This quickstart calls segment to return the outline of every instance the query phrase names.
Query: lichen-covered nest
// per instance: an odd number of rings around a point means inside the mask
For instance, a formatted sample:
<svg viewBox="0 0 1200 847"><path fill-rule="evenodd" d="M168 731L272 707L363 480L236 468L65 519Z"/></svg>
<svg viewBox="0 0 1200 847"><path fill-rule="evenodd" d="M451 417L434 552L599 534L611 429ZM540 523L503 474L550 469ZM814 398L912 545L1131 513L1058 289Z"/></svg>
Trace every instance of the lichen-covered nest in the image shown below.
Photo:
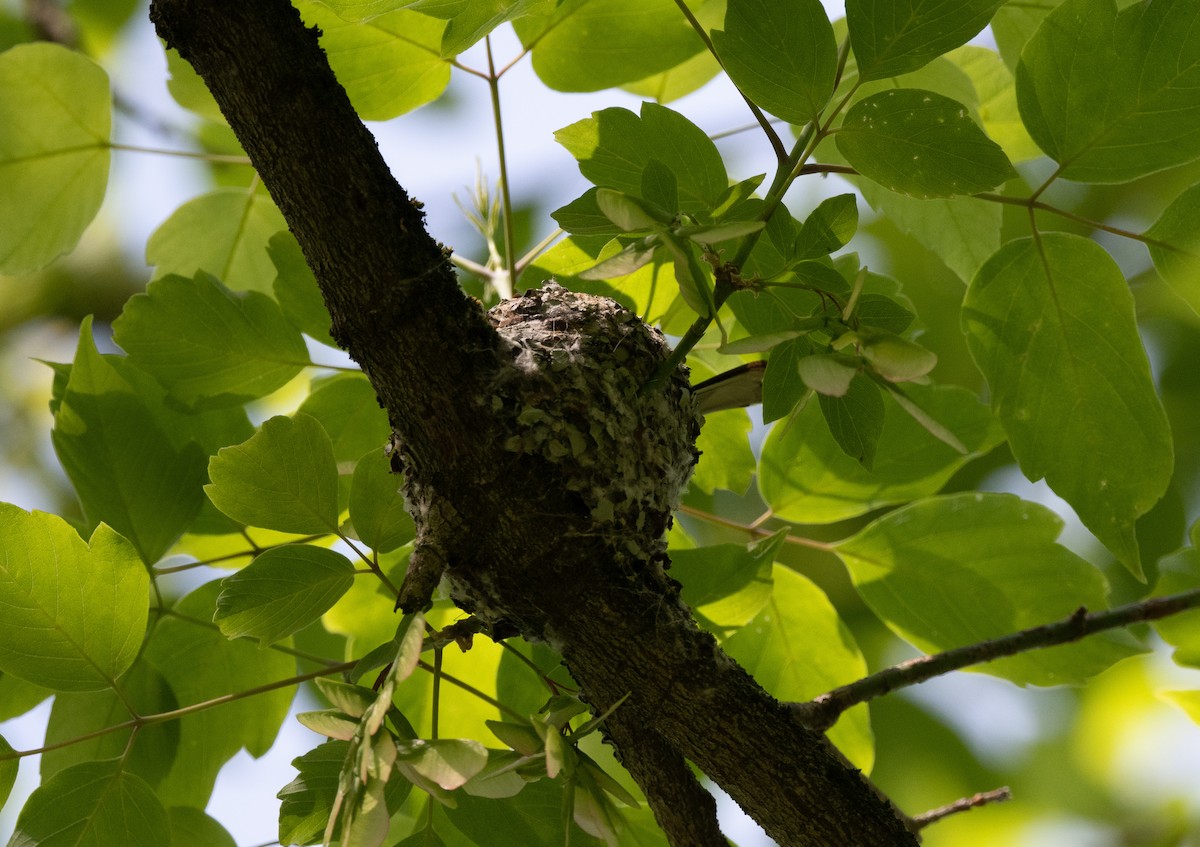
<svg viewBox="0 0 1200 847"><path fill-rule="evenodd" d="M545 286L498 305L488 314L493 325L507 344L513 367L502 369L490 398L493 413L511 421L503 447L510 452L540 455L560 473L567 489L578 494L596 532L605 534L617 549L639 558L657 558L662 552L661 540L698 456L695 446L700 421L683 366L658 388L643 390L669 352L662 335L612 299L568 291L552 281Z"/></svg>

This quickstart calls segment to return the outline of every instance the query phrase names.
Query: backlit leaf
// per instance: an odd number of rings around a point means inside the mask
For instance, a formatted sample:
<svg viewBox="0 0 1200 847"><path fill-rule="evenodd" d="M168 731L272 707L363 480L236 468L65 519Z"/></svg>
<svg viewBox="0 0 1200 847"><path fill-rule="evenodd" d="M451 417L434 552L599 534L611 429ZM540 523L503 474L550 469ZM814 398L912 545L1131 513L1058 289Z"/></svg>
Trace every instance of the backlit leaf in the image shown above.
<svg viewBox="0 0 1200 847"><path fill-rule="evenodd" d="M865 513L879 507L907 501L937 492L968 459L984 454L1004 439L993 417L971 392L951 386L909 386L907 390L924 410L954 433L972 451L965 456L928 433L918 422L895 406L891 396L884 396L886 412L873 467L870 471L845 454L830 434L818 404L810 403L785 425L774 428L763 446L758 478L760 492L777 517L799 523L829 523Z"/></svg>
<svg viewBox="0 0 1200 847"><path fill-rule="evenodd" d="M257 638L265 646L293 633L316 620L333 605L354 581L354 567L343 555L328 549L307 545L285 545L264 551L248 566L223 580L214 620L228 638L246 637Z"/></svg>
<svg viewBox="0 0 1200 847"><path fill-rule="evenodd" d="M963 104L934 92L917 89L891 89L860 100L849 110L835 138L839 150L859 172L893 191L924 199L977 193L992 189L1016 174L999 146L988 138L970 116Z"/></svg>
<svg viewBox="0 0 1200 847"><path fill-rule="evenodd" d="M1123 182L1200 157L1200 7L1189 0L1138 3L1119 12L1115 0L1068 0L1047 16L1023 50L1016 74L1017 96L1023 120L1040 147L1060 164L1058 175L1073 180L1104 183Z"/></svg>
<svg viewBox="0 0 1200 847"><path fill-rule="evenodd" d="M1200 312L1200 229L1195 225L1200 218L1200 185L1194 185L1184 191L1168 205L1159 218L1145 233L1148 250L1158 272L1182 299L1196 312Z"/></svg>
<svg viewBox="0 0 1200 847"><path fill-rule="evenodd" d="M1098 570L1056 542L1063 521L1048 509L1007 494L966 493L926 499L885 515L836 547L864 601L897 633L924 651L939 651L984 641L1026 628L1066 619L1082 605L1092 611L1106 608L1107 585ZM1023 684L1047 685L1080 683L1123 658L1143 650L1124 632L1098 634L1081 642L997 660L981 667L987 672Z"/></svg>
<svg viewBox="0 0 1200 847"><path fill-rule="evenodd" d="M267 251L268 240L276 233L287 228L283 217L266 194L241 188L220 188L182 204L150 237L146 247L146 262L155 266L156 278L175 273L188 278L203 270L215 276L231 289L270 292L276 273Z"/></svg>
<svg viewBox="0 0 1200 847"><path fill-rule="evenodd" d="M141 645L148 616L149 576L132 545L104 524L100 525L86 544L63 519L41 512L28 513L10 504L0 503L0 607L0 670L59 691L89 691L110 687L130 667Z"/></svg>
<svg viewBox="0 0 1200 847"><path fill-rule="evenodd" d="M972 282L964 302L962 320L971 354L989 382L992 407L1002 422L1022 471L1031 480L1043 479L1074 507L1083 523L1136 575L1141 572L1133 523L1161 498L1173 470L1172 442L1166 417L1153 385L1148 360L1139 340L1130 291L1114 260L1093 241L1064 233L1043 233L1040 238L1011 241L989 260Z"/></svg>
<svg viewBox="0 0 1200 847"><path fill-rule="evenodd" d="M514 22L515 29L524 46L532 48L533 69L544 84L557 91L594 91L637 81L674 67L702 51L704 46L672 0L566 0L552 14L520 18Z"/></svg>
<svg viewBox="0 0 1200 847"><path fill-rule="evenodd" d="M93 342L90 317L82 323L78 347L51 435L55 451L74 486L89 526L105 522L129 540L147 563L155 563L178 538L196 516L202 503L205 458L203 449L182 436L199 428L194 423L171 432L169 416L150 399L146 386L138 382L154 382L133 369L117 368L123 361L100 356Z"/></svg>
<svg viewBox="0 0 1200 847"><path fill-rule="evenodd" d="M20 44L0 54L0 273L19 274L40 268L74 247L98 211L106 191L110 159L109 144L112 102L107 75L99 66L79 52L53 43Z"/></svg>
<svg viewBox="0 0 1200 847"><path fill-rule="evenodd" d="M885 408L880 389L869 380L860 378L849 383L847 392L840 396L818 393L819 405L832 436L846 455L861 463L868 470L873 467L878 442L884 426Z"/></svg>
<svg viewBox="0 0 1200 847"><path fill-rule="evenodd" d="M299 411L293 418L277 416L266 421L254 436L242 444L222 449L209 463L210 484L204 487L214 505L226 515L241 523L286 532L312 534L336 531L338 525L337 468L330 439L316 419Z"/></svg>
<svg viewBox="0 0 1200 847"><path fill-rule="evenodd" d="M367 546L379 552L389 552L413 539L415 532L413 521L405 506L405 499L401 491L402 477L391 472L388 459L381 449L375 449L362 456L355 467L349 501L350 517L356 534Z"/></svg>
<svg viewBox="0 0 1200 847"><path fill-rule="evenodd" d="M177 806L167 809L170 828L170 847L236 847L236 842L224 827L200 809L184 806Z"/></svg>
<svg viewBox="0 0 1200 847"><path fill-rule="evenodd" d="M804 701L866 675L866 663L850 631L824 593L808 579L786 567L776 565L772 572L774 587L769 603L756 617L724 641L722 647L736 660L772 695L785 702ZM869 772L874 760L874 742L866 705L859 705L844 713L828 735L830 740L860 769Z"/></svg>
<svg viewBox="0 0 1200 847"><path fill-rule="evenodd" d="M153 375L176 398L190 406L237 405L266 395L289 382L310 360L301 334L286 320L276 301L257 291L234 292L203 271L191 279L170 274L151 283L144 294L131 297L113 328L115 341L128 352L132 364Z"/></svg>
<svg viewBox="0 0 1200 847"><path fill-rule="evenodd" d="M982 30L1006 0L958 0L948 3L941 0L847 0L846 11L851 41L862 80L873 80L896 76L916 70L938 56L965 43Z"/></svg>
<svg viewBox="0 0 1200 847"><path fill-rule="evenodd" d="M801 125L816 118L824 108L832 94L837 64L837 49L832 28L820 0L784 0L780 2L765 0L729 0L723 30L713 31L712 38L725 70L737 86L748 98L767 111L790 122Z"/></svg>
<svg viewBox="0 0 1200 847"><path fill-rule="evenodd" d="M181 707L288 678L296 672L295 659L282 652L261 649L249 640L229 640L211 623L221 585L214 580L182 597L173 607L173 612L157 623L144 655L167 681ZM243 747L254 757L262 756L274 743L294 695L295 687L284 687L187 715L179 719L179 743L172 767L156 791L165 805L207 806L218 771Z"/></svg>
<svg viewBox="0 0 1200 847"><path fill-rule="evenodd" d="M578 160L581 173L596 186L615 189L635 197L641 196L643 172L651 160L655 160L668 168L676 178L680 212L705 212L717 204L728 187L728 179L722 158L707 134L676 111L651 103L642 103L639 116L624 108L607 108L557 131L554 138Z"/></svg>
<svg viewBox="0 0 1200 847"><path fill-rule="evenodd" d="M337 346L330 335L331 319L313 273L306 263L298 242L290 232L280 232L269 238L268 253L277 272L272 288L273 295L288 320L304 333L315 340L332 347Z"/></svg>
<svg viewBox="0 0 1200 847"><path fill-rule="evenodd" d="M365 120L388 120L413 110L439 97L449 83L451 67L440 55L445 23L410 10L399 10L371 18L368 22L348 23L313 0L301 0L296 4L307 24L321 28L321 44L340 83L345 89L356 111Z"/></svg>
<svg viewBox="0 0 1200 847"><path fill-rule="evenodd" d="M170 842L168 818L163 805L150 787L137 776L122 772L120 760L81 763L58 773L33 792L17 819L11 847L107 847L118 844L133 847L159 847Z"/></svg>

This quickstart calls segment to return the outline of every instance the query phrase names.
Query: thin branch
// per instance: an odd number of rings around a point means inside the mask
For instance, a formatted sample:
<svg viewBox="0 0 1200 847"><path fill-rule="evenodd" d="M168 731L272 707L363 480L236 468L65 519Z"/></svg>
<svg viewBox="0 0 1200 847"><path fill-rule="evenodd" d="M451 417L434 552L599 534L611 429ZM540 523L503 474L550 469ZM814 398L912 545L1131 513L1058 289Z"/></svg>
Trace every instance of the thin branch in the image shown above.
<svg viewBox="0 0 1200 847"><path fill-rule="evenodd" d="M1003 204L1019 206L1051 213L1086 226L1153 246L1175 251L1180 249L1175 245L1152 238L1145 235L1109 225L1071 212L1035 199L1036 195L1029 198L1010 197L986 192L972 195L976 198Z"/></svg>
<svg viewBox="0 0 1200 847"><path fill-rule="evenodd" d="M832 726L843 712L855 705L963 668L1035 650L1074 642L1096 633L1171 616L1200 606L1200 589L1151 599L1108 610L1089 614L1083 606L1064 620L1027 629L994 639L912 659L821 695L809 702L791 704L793 714L808 728L823 732Z"/></svg>
<svg viewBox="0 0 1200 847"><path fill-rule="evenodd" d="M764 538L775 534L778 530L769 529L761 524L773 516L769 511L749 525L719 516L709 512L689 506L680 504L678 511L711 523L740 531L757 538ZM812 549L828 552L832 552L835 545L831 543L796 535L789 533L785 538L786 542Z"/></svg>
<svg viewBox="0 0 1200 847"><path fill-rule="evenodd" d="M565 232L561 228L557 228L544 238L516 262L515 267L515 272L519 274L540 255L544 251L550 247Z"/></svg>
<svg viewBox="0 0 1200 847"><path fill-rule="evenodd" d="M1006 801L1012 798L1011 790L1007 786L966 797L949 804L913 817L910 819L915 829L920 830L949 816L993 803Z"/></svg>
<svg viewBox="0 0 1200 847"><path fill-rule="evenodd" d="M138 717L60 742L33 749L0 754L0 761L10 760L43 753L62 748L126 729L133 730L146 726L165 722L260 694L295 685L320 677L332 675L350 670L357 664L357 660L343 663L236 692L170 711Z"/></svg>
<svg viewBox="0 0 1200 847"><path fill-rule="evenodd" d="M782 140L760 108L746 95L738 87L738 92L746 103L757 122L769 140L777 160L781 165L787 158L788 154ZM704 27L694 15L684 0L675 0L676 4L689 23L699 36L707 49L719 64L723 65L714 45Z"/></svg>
<svg viewBox="0 0 1200 847"><path fill-rule="evenodd" d="M499 163L501 196L503 207L503 230L505 249L504 263L509 279L508 291L513 294L516 281L516 264L513 210L509 185L499 88L499 76L495 71L490 35L485 37L485 43L489 75L488 80Z"/></svg>
<svg viewBox="0 0 1200 847"><path fill-rule="evenodd" d="M212 163L245 165L250 167L251 163L247 156L228 154L215 154L202 152L164 149L117 143L110 143L106 146L113 150L175 157L197 159Z"/></svg>
<svg viewBox="0 0 1200 847"><path fill-rule="evenodd" d="M423 660L418 660L417 667L435 675L435 686L437 678L461 689L494 707L500 711L517 720L525 720L528 716L506 705L459 678L447 673L435 665L431 665ZM435 652L435 656L440 662L441 650L439 647ZM437 715L436 703L432 714ZM436 737L436 727L432 737Z"/></svg>

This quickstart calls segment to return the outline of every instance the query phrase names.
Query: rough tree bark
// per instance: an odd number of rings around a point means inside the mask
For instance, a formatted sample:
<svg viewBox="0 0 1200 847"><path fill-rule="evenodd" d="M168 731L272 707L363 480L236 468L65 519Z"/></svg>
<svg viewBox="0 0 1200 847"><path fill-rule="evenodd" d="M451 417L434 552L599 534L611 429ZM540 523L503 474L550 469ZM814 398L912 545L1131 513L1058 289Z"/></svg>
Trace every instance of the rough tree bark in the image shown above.
<svg viewBox="0 0 1200 847"><path fill-rule="evenodd" d="M896 810L818 734L803 727L696 626L668 576L661 538L681 483L694 460L695 414L682 372L649 398L636 390L663 357L660 341L627 313L605 302L552 289L512 302L489 316L459 289L445 250L427 234L420 208L397 184L329 68L316 36L285 0L154 0L150 13L161 37L195 67L211 91L289 224L317 278L333 320L333 334L369 376L395 432L395 455L418 526L418 548L402 593L404 606L420 606L444 570L459 604L503 631L547 641L558 649L593 710L604 711L628 695L607 721L608 733L673 845L723 845L712 801L685 764L689 759L731 796L782 845L913 845L918 842ZM675 483L645 491L633 475L651 476L657 461ZM568 391L554 381L562 368L577 381Z"/></svg>

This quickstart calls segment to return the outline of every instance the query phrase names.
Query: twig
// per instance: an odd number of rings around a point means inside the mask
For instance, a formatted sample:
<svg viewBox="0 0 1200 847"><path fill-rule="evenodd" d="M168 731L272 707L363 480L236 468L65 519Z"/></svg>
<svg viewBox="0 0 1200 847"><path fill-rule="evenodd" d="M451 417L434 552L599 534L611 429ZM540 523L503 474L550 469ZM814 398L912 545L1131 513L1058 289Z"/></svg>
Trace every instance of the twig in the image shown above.
<svg viewBox="0 0 1200 847"><path fill-rule="evenodd" d="M1002 802L1011 799L1012 794L1010 788L1006 786L990 791L978 793L969 797L962 798L954 802L913 817L910 819L915 829L919 830L952 815L995 802Z"/></svg>
<svg viewBox="0 0 1200 847"><path fill-rule="evenodd" d="M994 639L906 661L821 695L809 702L790 704L794 714L805 726L817 731L824 731L831 727L842 713L853 706L900 689L970 666L1039 649L1073 642L1099 632L1166 617L1191 609L1200 608L1200 589L1178 594L1150 599L1109 610L1090 614L1082 606L1064 620L1027 629Z"/></svg>

